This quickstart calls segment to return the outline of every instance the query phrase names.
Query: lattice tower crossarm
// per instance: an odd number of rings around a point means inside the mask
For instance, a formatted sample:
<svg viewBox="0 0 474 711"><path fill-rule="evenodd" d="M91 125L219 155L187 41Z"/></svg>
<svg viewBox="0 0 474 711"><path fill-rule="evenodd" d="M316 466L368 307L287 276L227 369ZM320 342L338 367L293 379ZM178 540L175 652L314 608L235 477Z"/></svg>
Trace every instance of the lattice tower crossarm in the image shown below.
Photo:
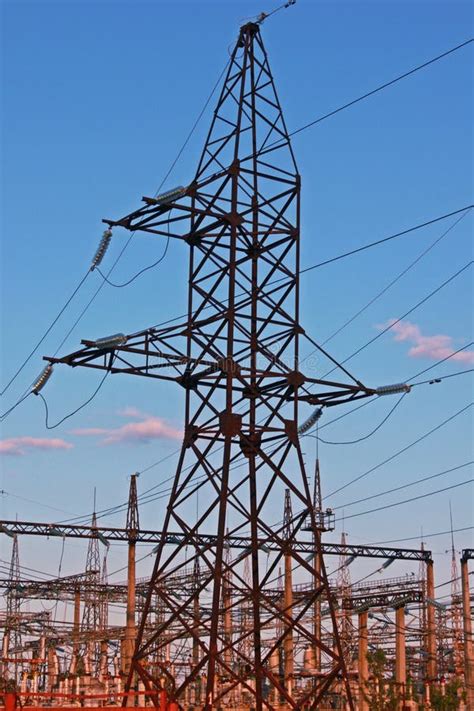
<svg viewBox="0 0 474 711"><path fill-rule="evenodd" d="M336 682L345 684L349 709L353 706L326 573L298 432L299 403L329 407L375 394L343 369L349 384L306 377L300 370L299 273L300 179L258 25L251 22L240 29L195 178L181 197L163 203L147 197L143 208L109 224L183 240L190 247L187 321L164 328L153 328L111 341L83 341L85 348L58 360L73 365L178 382L185 392L185 421L183 445L163 525L164 538L158 545L148 599L140 625L131 674L136 672L148 689L165 689L169 700L183 709L192 687L205 683L204 711L226 706L237 688L250 697L256 711L275 708L271 699L277 697L290 708L317 709ZM282 528L272 526L274 497L288 487L300 513L294 518L291 535L295 538L309 515L314 533L319 567L292 548L292 558L301 575L315 582L314 590L295 616L288 615L267 591L289 545ZM317 645L331 661L327 671L309 684L293 685L291 693L272 670L268 661L291 631L300 648ZM228 594L237 610L248 603L251 614L251 645L245 645L240 635L224 635L222 596L225 579L231 588ZM203 579L198 589L180 591L179 597L167 593L166 580L186 563L186 549L195 550ZM168 631L178 627L199 646L199 663L188 666L169 664ZM333 650L315 637L308 614L318 597L327 600L335 642ZM230 536L249 530L249 546L244 555L225 560L226 528ZM144 633L153 596L160 598L162 612L155 634L145 640ZM198 490L205 506L196 523L190 523L189 501ZM210 614L201 616L196 630L194 600L204 594L208 596ZM215 545L201 546L198 531L216 531ZM182 536L171 552L166 546L166 534L175 529ZM266 568L262 563L266 543L277 549ZM250 559L250 581L246 580L242 568L245 555ZM269 629L282 630L270 640Z"/></svg>

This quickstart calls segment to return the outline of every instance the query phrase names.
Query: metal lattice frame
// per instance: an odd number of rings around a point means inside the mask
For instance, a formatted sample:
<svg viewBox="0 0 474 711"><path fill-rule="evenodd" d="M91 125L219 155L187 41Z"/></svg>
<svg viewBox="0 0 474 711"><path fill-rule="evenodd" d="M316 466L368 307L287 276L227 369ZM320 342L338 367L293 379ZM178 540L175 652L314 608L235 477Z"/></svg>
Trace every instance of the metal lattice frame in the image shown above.
<svg viewBox="0 0 474 711"><path fill-rule="evenodd" d="M91 341L83 341L85 347L57 362L178 382L185 390L185 423L183 444L166 514L130 676L136 672L148 689L165 688L169 699L182 708L191 690L204 685L203 709L225 708L237 688L248 694L257 710L273 708L282 701L290 708L316 709L335 684L344 683L350 709L353 705L334 614L298 433L298 411L300 402L328 407L374 394L342 368L350 383L324 381L302 375L299 359L299 280L300 180L258 24L250 23L241 28L194 180L183 197L167 202L145 197L143 207L120 220L105 220L110 225L184 240L190 248L187 321L173 326L149 329L128 336L125 344L101 348ZM297 649L319 647L332 662L330 670L305 685L288 684L270 669L269 659L291 633ZM312 591L297 609L284 609L269 591L285 554L289 549L300 578L312 581ZM275 492L288 488L301 514L295 515L289 540L282 526L272 527ZM202 577L199 585L172 596L165 582L191 560L184 553L191 546ZM315 636L310 614L317 600L327 603L335 642L331 649ZM178 646L181 632L194 650L190 667L179 669L170 662L170 638ZM229 608L250 610L250 631L231 634L223 620ZM292 543L309 519L318 553L310 562ZM226 528L233 537L246 532L250 543L242 555L232 558L226 554ZM144 638L148 609L156 595L163 610L154 635ZM195 523L190 523L190 501L199 491L204 507ZM196 618L196 600L209 595L209 612ZM214 532L214 546L203 546L199 531ZM270 565L261 566L265 549L275 550ZM177 531L174 548L167 547L167 532ZM250 561L250 579L243 573L244 557Z"/></svg>

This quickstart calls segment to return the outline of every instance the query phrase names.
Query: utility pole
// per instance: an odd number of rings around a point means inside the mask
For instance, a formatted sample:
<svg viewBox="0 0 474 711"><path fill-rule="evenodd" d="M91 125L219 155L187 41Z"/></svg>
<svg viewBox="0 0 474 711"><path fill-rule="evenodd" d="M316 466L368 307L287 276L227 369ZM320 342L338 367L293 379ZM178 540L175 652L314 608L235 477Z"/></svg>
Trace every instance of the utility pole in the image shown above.
<svg viewBox="0 0 474 711"><path fill-rule="evenodd" d="M190 184L154 198L144 197L144 206L119 220L106 220L107 225L176 239L189 248L188 315L181 323L86 342L80 351L49 361L174 382L184 390L185 412L183 444L163 524L164 535L158 546L149 592L140 626L128 686L135 671L150 692L169 688L169 703L181 709L188 689L201 672L207 678L203 711L224 707L232 690L238 685L251 696L256 711L263 711L268 692L277 691L289 708L318 708L341 680L346 689L349 709L354 709L338 632L300 441L303 417L312 422L322 409L376 394L337 363L341 377L326 382L301 372L299 340L304 331L299 317L300 226L300 178L258 23L249 22L240 28L195 176ZM287 487L301 512L294 521L293 537L309 518L314 534L318 565L292 549L293 560L303 578L316 583L298 618L285 615L282 635L270 642L267 633L282 616L278 601L271 594L270 583L289 547L282 526L273 526L272 498L280 496ZM314 634L311 612L319 596L329 608L328 626L336 640L326 670L317 677L312 688L290 692L269 669L269 658L290 633L310 646L323 646ZM227 527L230 535L249 529L250 580L248 587L243 583L241 555L231 560L233 602L251 600L252 647L237 669L228 665L222 633L222 591L226 567L224 558ZM172 636L174 645L194 645L194 601L197 594L207 595L210 614L201 620L199 632L200 662L196 669L171 667L162 662L150 669L148 663ZM183 590L179 601L166 592L166 582L186 565L186 548L197 550L202 573L198 590ZM160 597L163 608L162 623L150 634L145 634L155 594ZM189 501L198 490L206 505L196 524L189 521ZM215 546L202 547L197 540L199 530L215 531ZM276 548L268 567L262 565L262 548L268 545ZM183 537L170 549L166 535L174 529ZM231 680L227 687L216 692L216 679L224 676ZM232 652L237 655L238 639L232 639Z"/></svg>

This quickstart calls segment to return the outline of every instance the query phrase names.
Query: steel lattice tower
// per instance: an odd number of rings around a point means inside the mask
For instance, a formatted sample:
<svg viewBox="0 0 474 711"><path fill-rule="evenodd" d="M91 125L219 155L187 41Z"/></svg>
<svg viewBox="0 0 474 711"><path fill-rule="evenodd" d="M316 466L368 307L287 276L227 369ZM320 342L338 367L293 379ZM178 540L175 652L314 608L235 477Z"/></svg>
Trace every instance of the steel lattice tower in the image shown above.
<svg viewBox="0 0 474 711"><path fill-rule="evenodd" d="M83 341L84 349L52 361L170 381L180 384L186 401L183 444L163 524L163 531L185 533L185 541L170 548L164 540L159 544L129 679L136 672L149 690L165 689L171 703L184 710L194 688L204 688L204 710L227 708L237 688L249 695L256 710L273 709L271 698L278 698L290 708L318 709L326 693L343 680L350 709L353 705L338 632L298 433L300 404L328 407L374 394L343 369L351 384L310 378L300 370L299 338L303 332L299 319L300 178L258 24L248 23L240 29L193 183L168 197L144 198L144 206L119 220L104 220L108 225L180 240L189 246L188 316L182 323L100 341ZM292 560L301 577L312 583L296 608L283 611L272 582L291 546L281 525L273 526L275 501L289 488L297 513L292 519L291 538L310 521L317 552L313 561L292 550ZM308 684L287 688L268 663L274 651L282 647L290 634L297 649L315 647L323 651L331 667ZM315 635L312 614L317 599L327 603L336 644L332 650ZM199 563L199 584L174 595L172 579L191 562L185 550L193 550ZM250 631L230 634L224 622L223 594L235 609L250 610ZM250 546L243 556L226 557L226 528L231 536L249 530ZM169 663L167 653L186 642L193 651L191 665ZM150 635L152 599L160 600L160 620ZM198 491L204 510L193 523L190 502ZM262 565L266 541L279 548L268 565ZM204 545L196 532L217 532L217 544ZM250 580L244 575L244 557L250 560ZM198 621L195 602L200 600Z"/></svg>
<svg viewBox="0 0 474 711"><path fill-rule="evenodd" d="M15 533L13 537L12 551L9 570L9 586L6 596L6 611L5 630L3 644L3 655L7 660L20 658L22 653L21 618L21 596L19 592L21 576L20 570L19 555L18 537ZM13 668L13 678L17 683L19 675L18 663L9 664L9 662L5 660L3 674L6 679L10 676L10 668Z"/></svg>

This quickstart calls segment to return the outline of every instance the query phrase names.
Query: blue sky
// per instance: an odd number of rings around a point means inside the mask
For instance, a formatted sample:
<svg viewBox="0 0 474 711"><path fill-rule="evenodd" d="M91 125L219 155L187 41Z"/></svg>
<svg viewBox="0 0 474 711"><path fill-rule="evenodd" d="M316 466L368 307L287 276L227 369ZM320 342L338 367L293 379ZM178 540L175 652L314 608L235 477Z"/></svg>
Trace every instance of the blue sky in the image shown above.
<svg viewBox="0 0 474 711"><path fill-rule="evenodd" d="M274 7L275 2L63 2L3 2L2 346L2 382L7 382L87 269L102 232L101 218L125 215L156 190L226 62L241 22ZM381 93L295 137L293 144L302 180L302 267L462 207L472 202L472 45ZM472 10L468 1L321 2L298 0L296 6L277 14L263 25L263 35L289 129L294 129L461 42L472 34ZM91 511L94 486L99 509L121 503L126 497L129 475L177 449L177 442L158 429L156 418L172 430L180 427L183 414L181 394L171 387L125 377L108 380L91 405L50 433L46 430L40 398L30 398L4 422L2 436L17 449L19 437L61 439L63 448L43 450L22 441L23 455L2 457L2 517L52 521ZM454 219L301 276L302 318L308 333L321 342L385 286L453 223ZM324 490L334 490L440 423L472 400L472 376L464 376L413 390L378 434L355 446L320 446ZM350 362L351 370L369 386L403 380L434 363L433 358L409 356L409 349L436 335L449 336L448 347L458 348L472 339L472 268L410 316L410 340L396 340L388 333ZM165 262L123 290L105 287L61 351L70 352L84 338L143 328L185 312L187 263L185 249L172 243ZM400 316L472 258L472 215L467 215L421 262L327 347L341 360L376 334L378 326ZM472 460L472 409L405 454L327 502L337 506ZM459 528L472 525L472 489L466 486L401 507L345 521L345 528L354 542L382 541L449 529L449 499ZM98 374L59 367L45 390L53 422L79 405L98 387ZM15 401L42 368L41 355L52 354L101 281L94 273L60 322L2 400L2 411ZM325 439L352 440L374 429L394 402L382 400L324 430ZM159 257L163 246L143 235L136 237L113 275L120 282ZM145 443L135 440L113 445L102 442L107 436L77 436L72 431L85 428L114 429L147 421L156 436ZM21 540L22 563L50 572L57 570L61 542ZM212 102L165 188L186 182L193 174L212 109ZM469 468L379 500L382 505L463 481L473 475ZM142 475L139 485L142 490L173 474L174 458ZM142 508L142 525L159 528L165 507L163 499ZM81 543L67 542L66 574L82 566L85 548ZM439 556L440 567L449 578L446 554L449 536L426 541ZM431 373L439 376L471 366L450 361ZM108 569L121 567L122 550L113 548ZM105 263L110 266L124 242L116 239ZM473 541L468 532L456 536L457 547L467 547ZM314 440L306 440L308 466L314 462ZM10 542L1 536L1 558L9 559ZM346 515L372 507L361 505L346 509ZM121 526L124 515L105 520Z"/></svg>

